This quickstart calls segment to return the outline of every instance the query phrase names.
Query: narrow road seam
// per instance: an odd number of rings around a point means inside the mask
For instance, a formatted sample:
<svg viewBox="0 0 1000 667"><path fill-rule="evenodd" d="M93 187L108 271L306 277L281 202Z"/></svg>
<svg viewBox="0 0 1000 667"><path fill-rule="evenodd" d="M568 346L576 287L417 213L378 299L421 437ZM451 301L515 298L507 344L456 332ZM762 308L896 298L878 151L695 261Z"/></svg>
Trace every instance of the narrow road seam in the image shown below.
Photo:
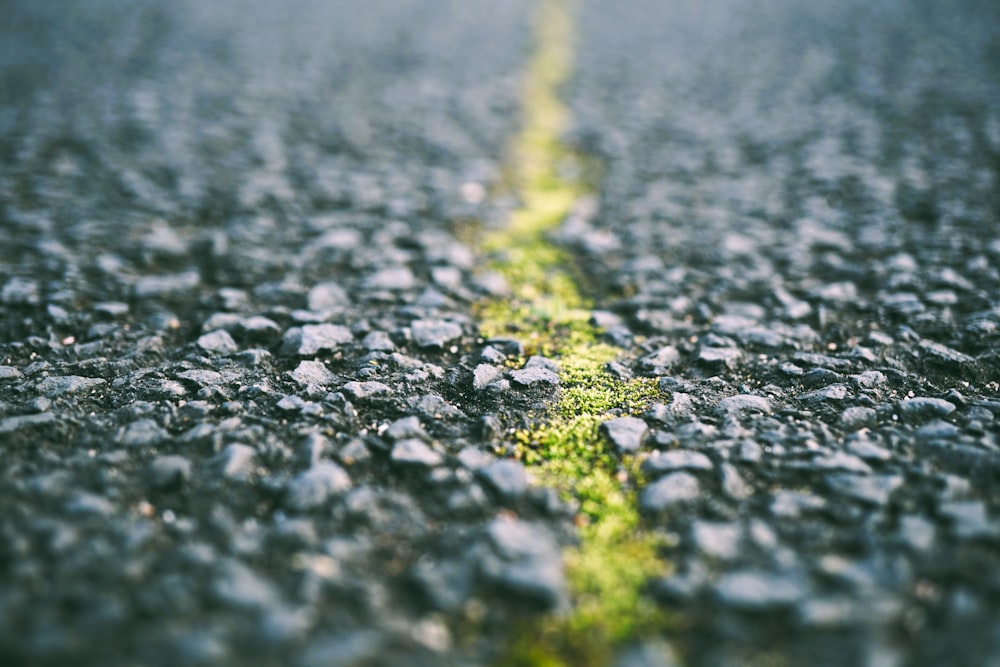
<svg viewBox="0 0 1000 667"><path fill-rule="evenodd" d="M489 268L504 276L510 286L510 298L485 301L476 310L484 338L518 337L529 354L540 354L557 360L560 389L553 403L529 416L531 427L511 430L507 435L517 455L540 483L557 489L565 498L578 503L579 544L565 553L564 561L573 602L569 611L526 623L499 661L500 665L594 666L610 664L616 648L634 639L660 634L666 622L665 615L643 592L650 579L669 574L669 564L663 557L664 538L644 527L635 497L640 473L636 456L616 454L601 433L601 424L609 418L640 414L653 401L666 399L653 378L618 379L606 366L622 356L622 350L601 341L601 331L591 323L592 302L582 293L574 274L571 254L550 240L552 232L594 198L583 177L586 165L561 139L571 123L571 113L559 95L572 74L574 37L573 0L541 0L535 19L534 50L525 73L522 103L522 125L509 150L503 185L519 202L502 229L487 230L480 245L493 258Z"/></svg>

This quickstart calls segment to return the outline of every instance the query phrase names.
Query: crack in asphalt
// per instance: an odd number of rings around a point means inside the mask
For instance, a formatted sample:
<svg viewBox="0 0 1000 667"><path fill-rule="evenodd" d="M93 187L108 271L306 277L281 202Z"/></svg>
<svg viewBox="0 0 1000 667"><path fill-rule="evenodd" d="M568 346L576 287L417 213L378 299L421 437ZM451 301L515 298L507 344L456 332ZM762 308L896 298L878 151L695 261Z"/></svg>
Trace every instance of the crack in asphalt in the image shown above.
<svg viewBox="0 0 1000 667"><path fill-rule="evenodd" d="M502 229L489 231L481 245L495 256L490 268L507 279L512 297L479 304L480 330L489 339L515 334L533 356L524 368L547 369L553 356L558 367L559 396L529 417L530 427L510 430L516 456L527 464L537 480L578 504L579 545L567 551L564 560L572 594L571 609L525 626L498 664L508 665L606 665L612 660L614 648L629 640L661 632L665 614L641 592L650 578L667 574L670 565L659 555L665 539L643 529L634 487L640 476L638 458L616 451L601 431L603 423L618 416L639 414L663 394L653 378L616 379L607 369L623 351L600 340L600 331L591 321L592 303L581 293L572 271L572 256L548 238L570 216L587 215L592 201L579 159L561 140L571 120L570 111L560 98L560 90L573 73L573 3L568 0L544 0L539 6L535 26L535 49L525 74L521 129L511 145L505 181L519 202Z"/></svg>

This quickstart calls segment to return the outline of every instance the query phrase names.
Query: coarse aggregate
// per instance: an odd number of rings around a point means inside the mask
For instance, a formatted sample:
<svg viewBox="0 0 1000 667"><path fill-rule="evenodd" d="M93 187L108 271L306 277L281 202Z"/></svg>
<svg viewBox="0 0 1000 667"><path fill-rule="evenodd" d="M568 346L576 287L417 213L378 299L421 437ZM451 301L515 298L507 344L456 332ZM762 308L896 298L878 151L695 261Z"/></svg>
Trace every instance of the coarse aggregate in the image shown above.
<svg viewBox="0 0 1000 667"><path fill-rule="evenodd" d="M483 228L501 228L516 204L501 188L532 46L534 2L466 0L90 1L67 5L10 0L0 16L0 663L7 665L494 665L527 624L570 612L575 598L564 555L580 543L580 506L538 479L511 437L568 390L559 364L516 337L483 336L476 312L511 293L477 241ZM584 158L591 195L551 235L592 306L591 323L619 353L607 375L652 382L661 398L599 422L611 453L635 459L638 509L665 567L642 591L662 612L662 625L614 648L616 667L836 665L1000 665L1000 8L987 0L859 2L583 0L575 4L574 70L563 92L573 123L563 140Z"/></svg>

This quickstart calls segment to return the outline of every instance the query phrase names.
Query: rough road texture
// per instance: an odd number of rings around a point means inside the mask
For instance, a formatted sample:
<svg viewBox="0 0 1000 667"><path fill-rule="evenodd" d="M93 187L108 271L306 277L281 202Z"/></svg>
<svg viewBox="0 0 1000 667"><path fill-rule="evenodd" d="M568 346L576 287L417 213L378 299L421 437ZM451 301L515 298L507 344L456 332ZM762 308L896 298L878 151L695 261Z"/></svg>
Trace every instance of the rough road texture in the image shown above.
<svg viewBox="0 0 1000 667"><path fill-rule="evenodd" d="M5 3L0 33L0 660L9 665L489 665L513 635L515 620L567 604L559 548L573 541L573 507L528 479L518 461L502 461L504 424L557 391L538 366L510 374L519 345L479 340L472 305L505 292L470 242L469 221L503 215L486 197L516 124L532 7L529 2L339 1L168 3L95 0L83 4ZM621 665L987 665L1000 653L1000 425L1000 51L1000 15L992 2L792 3L630 1L582 4L570 106L577 122L569 140L602 165L596 215L567 221L556 236L591 279L599 320L624 356L615 373L656 376L670 399L611 435L648 458L640 503L650 526L662 532L675 573L648 588L668 614L669 651L650 641L622 654Z"/></svg>

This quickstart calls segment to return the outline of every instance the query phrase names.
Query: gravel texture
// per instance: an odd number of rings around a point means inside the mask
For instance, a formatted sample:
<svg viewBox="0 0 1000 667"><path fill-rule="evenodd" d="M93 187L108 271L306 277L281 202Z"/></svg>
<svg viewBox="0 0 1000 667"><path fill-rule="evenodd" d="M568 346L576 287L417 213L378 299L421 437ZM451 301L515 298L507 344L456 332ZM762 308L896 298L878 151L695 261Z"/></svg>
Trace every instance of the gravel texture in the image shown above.
<svg viewBox="0 0 1000 667"><path fill-rule="evenodd" d="M539 614L565 614L574 602L561 554L578 539L579 508L535 479L506 436L562 391L559 360L526 355L525 340L480 337L474 304L508 293L475 244L476 223L501 226L513 203L491 197L518 120L520 81L531 47L531 2L412 0L170 3L100 0L69 6L13 0L0 19L0 662L6 665L490 665ZM566 93L575 123L566 140L594 163L593 196L554 233L595 305L591 320L622 355L606 369L614 378L653 378L665 397L638 414L608 414L600 431L617 452L638 457L638 506L671 574L647 583L645 592L664 611L663 631L619 647L615 665L992 665L1000 653L1000 269L1000 11L987 1L798 2L580 2L573 80Z"/></svg>

